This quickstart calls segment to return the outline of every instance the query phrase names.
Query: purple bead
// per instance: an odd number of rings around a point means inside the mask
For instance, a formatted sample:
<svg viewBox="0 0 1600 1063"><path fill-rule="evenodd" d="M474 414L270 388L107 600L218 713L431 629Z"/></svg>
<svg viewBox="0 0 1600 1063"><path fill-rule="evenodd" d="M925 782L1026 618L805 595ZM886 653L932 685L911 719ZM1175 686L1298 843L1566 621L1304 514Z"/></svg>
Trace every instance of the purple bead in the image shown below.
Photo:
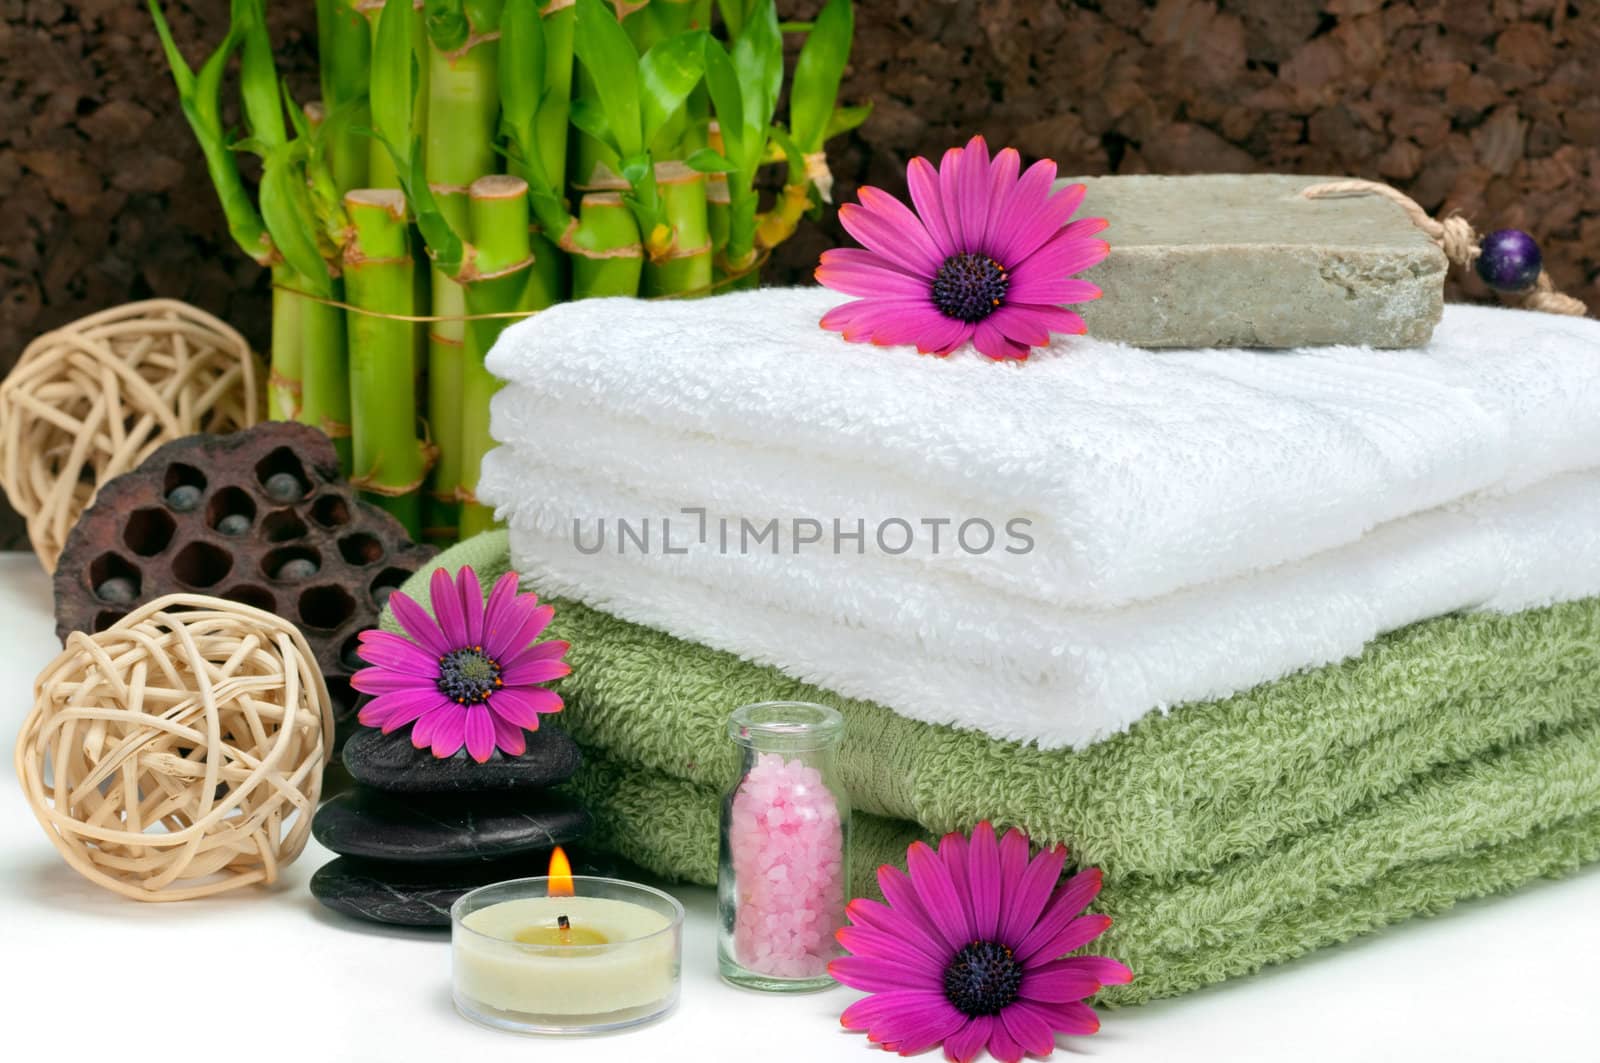
<svg viewBox="0 0 1600 1063"><path fill-rule="evenodd" d="M1490 233L1482 240L1480 254L1476 262L1476 271L1489 287L1502 292L1521 292L1534 284L1542 268L1542 256L1536 243L1530 235L1520 230L1506 229Z"/></svg>

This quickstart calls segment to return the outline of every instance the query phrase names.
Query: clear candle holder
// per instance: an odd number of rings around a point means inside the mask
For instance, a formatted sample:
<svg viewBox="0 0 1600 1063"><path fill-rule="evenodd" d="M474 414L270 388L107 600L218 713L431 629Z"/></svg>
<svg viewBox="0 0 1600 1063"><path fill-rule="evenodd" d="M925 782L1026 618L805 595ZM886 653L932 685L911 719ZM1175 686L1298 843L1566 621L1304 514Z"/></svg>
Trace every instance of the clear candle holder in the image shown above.
<svg viewBox="0 0 1600 1063"><path fill-rule="evenodd" d="M725 980L739 986L770 991L810 991L835 985L826 965L841 952L834 935L843 924L849 863L850 803L837 774L837 749L845 727L842 716L830 707L806 702L768 702L743 706L730 715L729 735L742 749L740 773L722 805L719 874L719 971Z"/></svg>
<svg viewBox="0 0 1600 1063"><path fill-rule="evenodd" d="M452 905L452 991L457 1011L477 1023L505 1031L535 1034L580 1034L610 1031L649 1022L670 1011L679 997L684 909L673 896L651 887L610 878L570 876L572 895L550 895L550 877L526 878L493 884L466 893Z"/></svg>

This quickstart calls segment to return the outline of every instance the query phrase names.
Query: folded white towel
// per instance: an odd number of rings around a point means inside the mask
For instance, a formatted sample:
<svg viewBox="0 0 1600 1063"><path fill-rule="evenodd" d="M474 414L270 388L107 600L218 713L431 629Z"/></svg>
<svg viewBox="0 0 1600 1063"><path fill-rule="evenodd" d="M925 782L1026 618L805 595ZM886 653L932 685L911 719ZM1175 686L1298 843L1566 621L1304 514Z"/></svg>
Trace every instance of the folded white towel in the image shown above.
<svg viewBox="0 0 1600 1063"><path fill-rule="evenodd" d="M1600 593L1600 473L1565 475L1510 495L1489 496L1390 522L1352 544L1272 569L1109 610L1052 608L1018 595L977 586L963 575L880 557L808 552L721 553L715 532L702 544L692 523L672 524L673 553L664 552L657 520L648 554L629 539L621 548L612 516L672 515L669 499L608 486L501 446L486 458L480 490L510 522L513 561L542 591L570 596L634 621L756 660L843 694L873 700L911 718L966 727L1047 747L1081 747L1123 730L1152 709L1220 697L1302 669L1349 657L1378 635L1418 620L1467 608L1509 612ZM591 554L602 513L610 524L605 548Z"/></svg>
<svg viewBox="0 0 1600 1063"><path fill-rule="evenodd" d="M565 304L507 330L489 357L490 369L513 383L493 403L495 438L533 451L546 466L653 493L672 504L755 518L906 520L920 536L904 558L1054 607L1115 607L1292 561L1355 542L1380 524L1480 493L1513 491L1564 472L1600 466L1600 323L1484 307L1449 306L1430 346L1413 352L1326 348L1298 352L1144 351L1082 338L1063 338L1022 366L990 363L969 350L945 359L846 343L815 323L840 297L822 289L787 289L684 302L596 300ZM930 520L973 518L1001 529L1014 518L1030 521L1031 552L966 552L932 551ZM515 498L488 487L480 496L502 504Z"/></svg>

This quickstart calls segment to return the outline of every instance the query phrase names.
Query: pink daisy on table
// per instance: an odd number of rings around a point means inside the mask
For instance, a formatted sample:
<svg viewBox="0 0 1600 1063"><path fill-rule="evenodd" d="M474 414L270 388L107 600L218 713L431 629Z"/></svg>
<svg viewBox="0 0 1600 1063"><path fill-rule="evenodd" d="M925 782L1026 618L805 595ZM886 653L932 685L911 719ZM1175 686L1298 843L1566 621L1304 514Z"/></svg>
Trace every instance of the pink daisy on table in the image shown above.
<svg viewBox="0 0 1600 1063"><path fill-rule="evenodd" d="M879 883L888 904L857 898L846 908L852 925L838 931L838 940L852 955L834 960L828 970L838 981L871 994L848 1006L840 1020L847 1029L865 1030L872 1041L906 1056L942 1044L948 1060L966 1063L985 1048L1001 1063L1016 1063L1024 1054L1049 1055L1057 1034L1093 1034L1099 1020L1084 1000L1106 985L1130 983L1133 974L1120 962L1096 955L1061 958L1098 937L1110 924L1109 916L1080 914L1102 887L1098 868L1083 870L1058 887L1067 851L1058 845L1030 859L1028 837L1014 828L1000 840L986 821L967 838L955 833L944 837L936 850L918 841L908 851L909 874L891 866L879 867Z"/></svg>
<svg viewBox="0 0 1600 1063"><path fill-rule="evenodd" d="M561 711L563 703L558 694L540 685L571 673L563 658L570 644L556 640L534 642L554 617L553 606L539 605L536 594L519 594L515 572L498 578L486 602L474 570L466 565L455 580L443 569L434 572L429 588L433 615L404 593L393 592L388 604L408 637L380 630L362 631L357 653L368 665L352 676L352 687L375 697L360 710L359 723L390 733L411 723L413 745L444 759L464 748L480 764L498 748L513 757L526 750L525 731L538 730L540 715Z"/></svg>
<svg viewBox="0 0 1600 1063"><path fill-rule="evenodd" d="M978 135L964 147L947 150L937 171L924 157L913 158L907 170L914 211L892 195L869 185L858 190L859 203L840 207L841 224L864 247L825 250L814 276L822 285L859 298L828 311L821 327L841 332L846 340L884 345L915 344L920 352L945 355L969 341L992 360L1025 359L1032 347L1048 344L1051 333L1085 333L1083 318L1061 305L1100 298L1098 286L1072 276L1104 260L1110 245L1092 237L1108 224L1098 217L1068 221L1084 199L1085 187L1075 184L1051 193L1057 166L1041 160L1020 174L1020 154L1008 147L991 158L985 140Z"/></svg>

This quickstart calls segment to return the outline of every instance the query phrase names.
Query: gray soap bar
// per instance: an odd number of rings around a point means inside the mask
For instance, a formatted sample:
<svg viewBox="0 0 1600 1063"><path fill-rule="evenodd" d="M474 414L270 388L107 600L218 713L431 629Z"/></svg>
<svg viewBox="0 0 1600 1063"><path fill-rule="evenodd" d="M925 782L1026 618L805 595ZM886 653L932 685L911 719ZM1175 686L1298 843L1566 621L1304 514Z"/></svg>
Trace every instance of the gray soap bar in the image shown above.
<svg viewBox="0 0 1600 1063"><path fill-rule="evenodd" d="M1292 347L1308 345L1353 344L1392 348L1426 344L1440 317L1447 261L1441 250L1412 223L1400 207L1378 196L1306 199L1300 189L1332 178L1274 175L1134 176L1076 178L1088 187L1079 215L1108 218L1109 257L1085 276L1103 288L1101 300L1073 307L1086 319L1090 336L1148 347Z"/></svg>

